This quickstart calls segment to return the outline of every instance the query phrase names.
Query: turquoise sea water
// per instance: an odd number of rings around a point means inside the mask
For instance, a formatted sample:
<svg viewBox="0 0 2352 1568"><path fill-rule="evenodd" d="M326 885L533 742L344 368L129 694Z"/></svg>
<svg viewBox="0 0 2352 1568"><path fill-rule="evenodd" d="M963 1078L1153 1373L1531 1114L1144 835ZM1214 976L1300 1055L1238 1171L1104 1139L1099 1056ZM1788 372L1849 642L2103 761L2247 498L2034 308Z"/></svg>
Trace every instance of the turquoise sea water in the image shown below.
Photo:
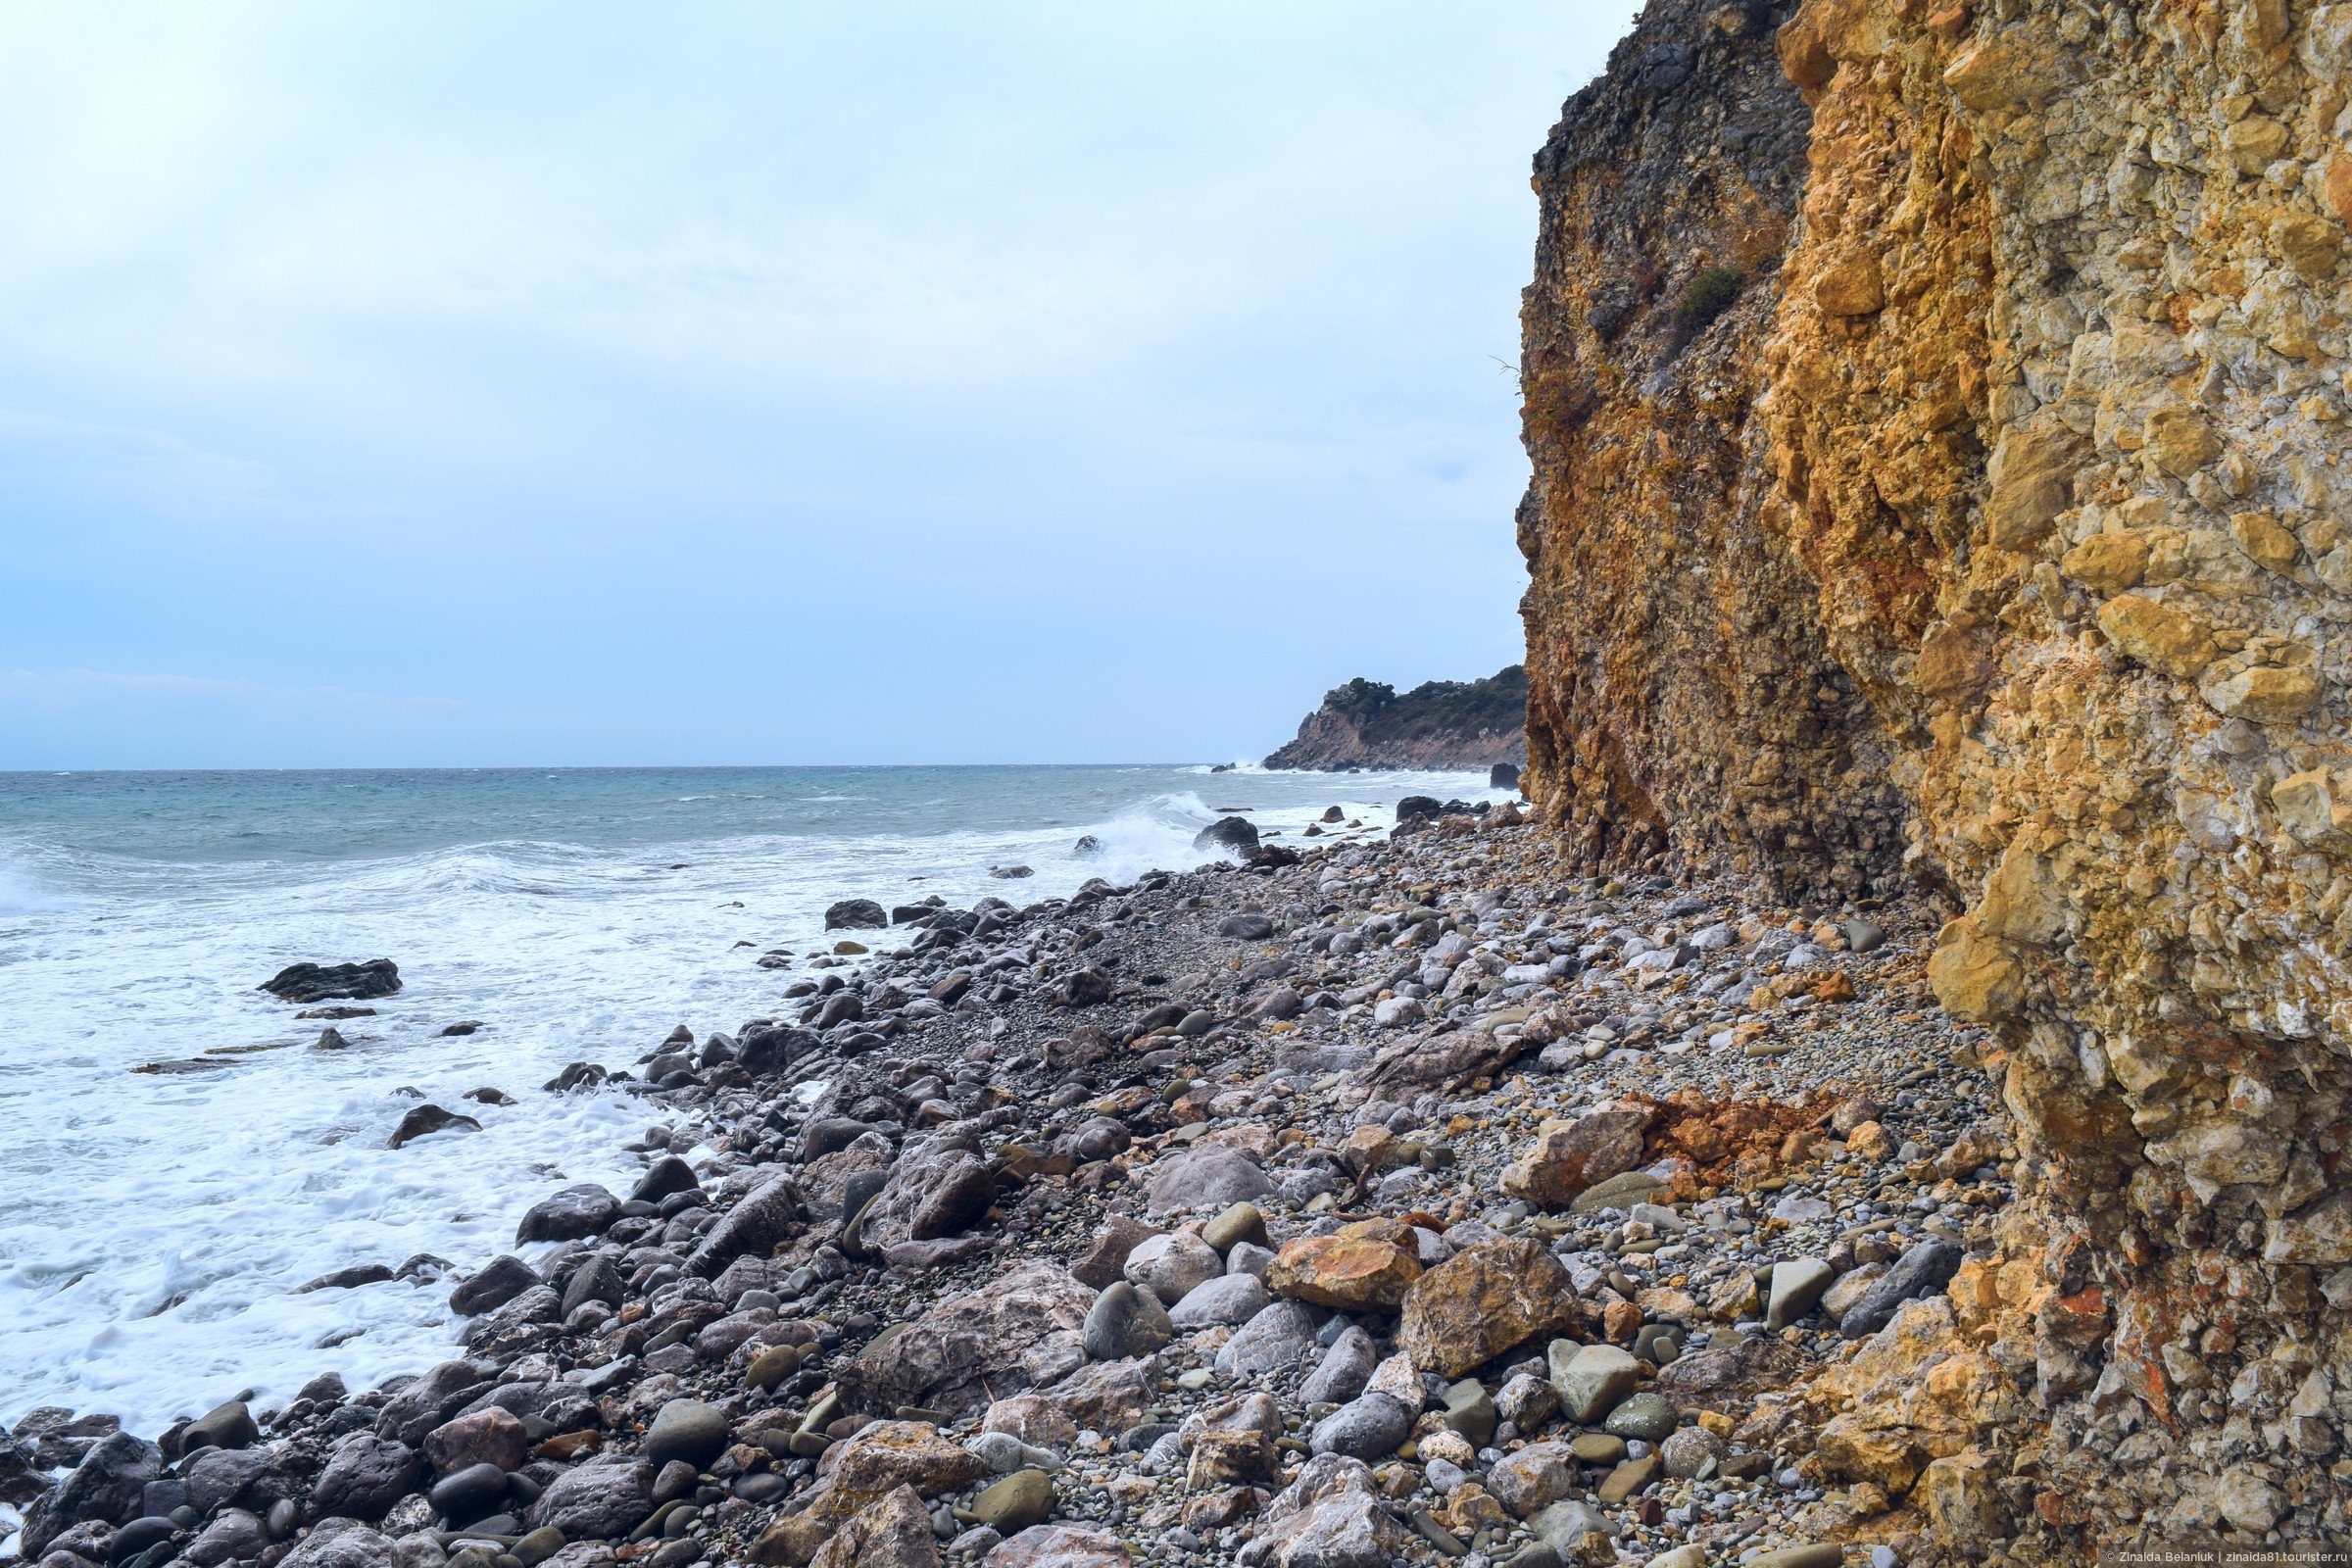
<svg viewBox="0 0 2352 1568"><path fill-rule="evenodd" d="M1292 835L1332 804L1381 829L1401 794L1484 795L1483 775L1315 775L1141 765L1091 767L322 771L236 773L0 774L0 1422L45 1402L118 1413L145 1431L253 1387L268 1398L331 1366L359 1387L444 1357L455 1336L442 1293L395 1283L295 1296L292 1288L328 1270L430 1252L470 1264L506 1248L521 1211L566 1180L632 1180L647 1109L621 1094L557 1099L536 1087L574 1058L627 1065L681 1021L703 1034L767 1012L792 973L757 969L754 955L778 945L808 954L832 900L1063 896L1088 878L1198 863L1191 837L1223 807L1249 808L1262 828ZM320 1025L253 988L287 963L383 957L399 963L405 990L341 1028L352 1050L313 1051ZM480 1116L485 1128L387 1151L385 1138L419 1097ZM191 1074L139 1075L139 1064L195 1057L225 1064ZM516 1097L509 1108L459 1100L483 1085ZM486 1025L469 1038L437 1033L461 1018ZM1071 854L1081 833L1102 841L1099 858ZM990 868L1024 864L1029 878L992 879Z"/></svg>

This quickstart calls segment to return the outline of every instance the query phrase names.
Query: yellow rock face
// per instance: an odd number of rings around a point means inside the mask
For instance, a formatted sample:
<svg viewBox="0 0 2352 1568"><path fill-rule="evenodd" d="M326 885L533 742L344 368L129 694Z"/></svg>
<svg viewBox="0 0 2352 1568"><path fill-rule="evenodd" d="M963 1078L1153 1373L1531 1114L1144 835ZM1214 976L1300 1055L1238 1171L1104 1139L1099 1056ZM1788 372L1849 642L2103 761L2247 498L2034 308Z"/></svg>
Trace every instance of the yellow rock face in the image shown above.
<svg viewBox="0 0 2352 1568"><path fill-rule="evenodd" d="M2171 675L2194 679L2219 654L2209 625L2197 617L2135 594L2123 594L2101 607L2096 617L2100 629L2119 650L2138 662Z"/></svg>

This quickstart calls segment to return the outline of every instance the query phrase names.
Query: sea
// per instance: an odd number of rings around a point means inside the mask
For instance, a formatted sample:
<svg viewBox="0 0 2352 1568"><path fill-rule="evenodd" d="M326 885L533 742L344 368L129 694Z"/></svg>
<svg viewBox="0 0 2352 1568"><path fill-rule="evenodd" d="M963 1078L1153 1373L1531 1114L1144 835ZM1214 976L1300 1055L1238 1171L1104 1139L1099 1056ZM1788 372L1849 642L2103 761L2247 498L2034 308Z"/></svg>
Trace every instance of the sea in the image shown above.
<svg viewBox="0 0 2352 1568"><path fill-rule="evenodd" d="M0 773L0 1425L46 1404L114 1414L144 1435L240 1395L270 1404L330 1368L357 1391L454 1354L447 1291L395 1282L299 1293L329 1271L432 1253L469 1267L510 1247L521 1212L563 1185L591 1180L625 1190L641 1166L623 1148L664 1117L623 1091L559 1097L539 1087L573 1059L629 1067L681 1022L701 1036L769 1014L809 955L827 950L821 911L840 898L1032 901L1204 860L1192 838L1223 808L1239 808L1289 845L1331 805L1380 832L1403 794L1492 799L1484 774L1272 772L1181 765ZM322 1025L256 988L286 964L382 958L397 963L405 988L337 1027L349 1049L315 1050ZM483 1125L387 1149L389 1134L420 1100L476 1116ZM798 956L793 969L760 969L757 956L781 947ZM460 1098L486 1086L514 1098L506 1107Z"/></svg>

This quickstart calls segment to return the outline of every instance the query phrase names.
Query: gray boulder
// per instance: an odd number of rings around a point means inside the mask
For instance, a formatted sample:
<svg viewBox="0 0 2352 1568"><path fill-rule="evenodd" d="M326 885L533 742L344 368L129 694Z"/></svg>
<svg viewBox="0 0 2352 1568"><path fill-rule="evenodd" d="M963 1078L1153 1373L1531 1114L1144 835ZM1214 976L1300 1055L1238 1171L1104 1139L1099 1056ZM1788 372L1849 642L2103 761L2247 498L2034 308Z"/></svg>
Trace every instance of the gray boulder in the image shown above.
<svg viewBox="0 0 2352 1568"><path fill-rule="evenodd" d="M529 1511L533 1528L554 1527L570 1542L612 1539L627 1535L653 1511L654 1466L637 1460L624 1458L585 1464L553 1480Z"/></svg>
<svg viewBox="0 0 2352 1568"><path fill-rule="evenodd" d="M599 1184L587 1183L570 1186L531 1206L517 1227L516 1244L574 1240L601 1233L617 1218L621 1201Z"/></svg>
<svg viewBox="0 0 2352 1568"><path fill-rule="evenodd" d="M337 1516L374 1520L421 1482L425 1471L421 1455L404 1443L365 1432L351 1434L335 1446L313 1488L312 1506L315 1517Z"/></svg>

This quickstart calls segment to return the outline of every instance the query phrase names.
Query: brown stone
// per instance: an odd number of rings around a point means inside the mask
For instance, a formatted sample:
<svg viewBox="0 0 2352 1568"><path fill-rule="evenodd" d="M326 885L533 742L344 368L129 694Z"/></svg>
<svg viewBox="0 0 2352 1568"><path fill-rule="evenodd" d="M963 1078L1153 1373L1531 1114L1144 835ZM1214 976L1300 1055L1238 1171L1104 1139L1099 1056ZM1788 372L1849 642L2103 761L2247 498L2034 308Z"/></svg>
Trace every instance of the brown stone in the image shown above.
<svg viewBox="0 0 2352 1568"><path fill-rule="evenodd" d="M1988 494L1984 508L1992 543L2006 550L2027 550L2048 534L2058 515L2072 505L2074 474L2082 458L2083 442L2072 429L2052 419L2029 428L2012 428L2002 434L1987 469Z"/></svg>
<svg viewBox="0 0 2352 1568"><path fill-rule="evenodd" d="M2125 594L2107 602L2098 612L2099 628L2120 651L2139 662L2171 675L2193 679L2219 655L2213 639L2210 626L2197 616L2135 594Z"/></svg>
<svg viewBox="0 0 2352 1568"><path fill-rule="evenodd" d="M2088 537L2066 554L2060 562L2062 571L2099 593L2113 594L2138 586L2146 573L2151 548L2146 534L2131 530L2108 530Z"/></svg>
<svg viewBox="0 0 2352 1568"><path fill-rule="evenodd" d="M1581 1309L1565 1268L1552 1253L1533 1240L1513 1238L1472 1246L1418 1277L1403 1296L1396 1341L1417 1368L1455 1378L1538 1336L1576 1331L1582 1320Z"/></svg>
<svg viewBox="0 0 2352 1568"><path fill-rule="evenodd" d="M818 1548L809 1562L809 1568L936 1568L940 1558L929 1516L913 1487L902 1485L858 1512Z"/></svg>
<svg viewBox="0 0 2352 1568"><path fill-rule="evenodd" d="M1505 1193L1548 1208L1564 1207L1588 1187L1639 1165L1651 1114L1642 1109L1611 1107L1590 1110L1573 1121L1547 1121L1540 1128L1535 1144L1502 1171L1500 1186Z"/></svg>
<svg viewBox="0 0 2352 1568"><path fill-rule="evenodd" d="M2001 942L1984 932L1972 917L1963 916L1945 924L1929 966L1929 979L1942 1006L1959 1018L1985 1023L2014 1014L2023 998L2023 972L2015 958Z"/></svg>
<svg viewBox="0 0 2352 1568"><path fill-rule="evenodd" d="M1422 1272L1415 1248L1392 1222L1372 1221L1348 1225L1332 1236L1298 1238L1282 1247L1266 1273L1265 1284L1274 1294L1347 1311L1395 1310Z"/></svg>

